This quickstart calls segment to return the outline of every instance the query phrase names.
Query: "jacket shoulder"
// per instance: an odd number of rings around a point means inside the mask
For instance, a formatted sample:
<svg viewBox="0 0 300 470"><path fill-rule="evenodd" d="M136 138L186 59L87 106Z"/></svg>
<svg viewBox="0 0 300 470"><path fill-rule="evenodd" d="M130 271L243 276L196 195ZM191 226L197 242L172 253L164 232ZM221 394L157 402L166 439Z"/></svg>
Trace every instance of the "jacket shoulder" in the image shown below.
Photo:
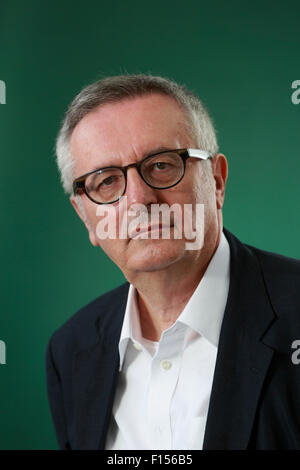
<svg viewBox="0 0 300 470"><path fill-rule="evenodd" d="M300 260L295 258L288 257L280 254L260 249L251 245L245 243L241 241L228 230L224 227L224 233L230 245L231 251L239 258L245 253L259 262L260 268L266 280L274 285L280 284L288 289L291 287L290 283L293 285L297 284L299 288L300 278Z"/></svg>
<svg viewBox="0 0 300 470"><path fill-rule="evenodd" d="M129 282L125 283L95 299L83 307L74 314L56 330L52 334L47 345L52 344L52 348L58 356L64 355L69 350L74 351L88 348L91 344L96 343L99 339L98 332L96 326L96 322L103 322L106 324L117 322L121 319L124 313L124 307L126 303L129 286ZM119 318L110 318L111 310L116 308L120 305L119 311L120 315Z"/></svg>
<svg viewBox="0 0 300 470"><path fill-rule="evenodd" d="M298 259L289 257L279 254L262 250L252 246L245 245L256 254L264 274L272 283L288 286L292 286L296 283L300 286L300 260Z"/></svg>
<svg viewBox="0 0 300 470"><path fill-rule="evenodd" d="M286 318L297 318L297 323L299 323L300 297L300 260L279 254L266 251L247 245L246 245L256 256L260 265L261 271L270 300L277 314Z"/></svg>

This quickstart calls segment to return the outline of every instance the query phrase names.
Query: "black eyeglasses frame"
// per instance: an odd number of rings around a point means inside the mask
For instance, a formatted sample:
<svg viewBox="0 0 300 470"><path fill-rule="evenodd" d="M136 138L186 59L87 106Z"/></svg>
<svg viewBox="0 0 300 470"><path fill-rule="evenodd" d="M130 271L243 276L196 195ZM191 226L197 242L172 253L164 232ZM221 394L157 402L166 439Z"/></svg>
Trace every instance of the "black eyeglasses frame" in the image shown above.
<svg viewBox="0 0 300 470"><path fill-rule="evenodd" d="M126 192L127 186L127 170L130 168L136 168L143 181L150 187L154 189L163 190L176 186L183 178L185 174L186 162L187 158L197 158L201 160L206 160L211 158L214 156L207 151L198 149L187 148L185 149L174 149L166 150L147 155L144 159L136 163L133 163L123 167L110 165L108 166L99 168L86 173L73 180L73 194L75 195L85 193L88 198L93 202L100 205L104 205L116 203L118 201L123 197ZM171 185L164 187L157 187L152 185L147 181L145 179L142 173L141 168L145 161L153 157L165 153L176 153L182 158L183 164L183 173L179 180ZM117 169L122 171L124 175L125 181L124 191L116 200L109 202L100 202L93 199L88 192L85 185L85 181L87 177L94 173L100 172L109 169Z"/></svg>

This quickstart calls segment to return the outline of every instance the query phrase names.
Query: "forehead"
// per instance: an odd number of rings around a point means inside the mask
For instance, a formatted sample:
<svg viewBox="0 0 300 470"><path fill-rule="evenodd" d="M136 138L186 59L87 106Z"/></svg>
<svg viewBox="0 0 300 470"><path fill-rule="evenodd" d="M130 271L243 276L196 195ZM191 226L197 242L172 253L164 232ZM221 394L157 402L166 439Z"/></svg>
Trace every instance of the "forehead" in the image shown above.
<svg viewBox="0 0 300 470"><path fill-rule="evenodd" d="M111 164L124 165L140 159L146 153L161 147L172 148L186 147L191 145L191 138L186 114L180 106L173 98L158 94L151 94L143 96L124 100L120 102L105 104L88 113L77 125L72 134L70 142L72 155L75 161L75 168L77 173L91 170L93 166L98 167Z"/></svg>

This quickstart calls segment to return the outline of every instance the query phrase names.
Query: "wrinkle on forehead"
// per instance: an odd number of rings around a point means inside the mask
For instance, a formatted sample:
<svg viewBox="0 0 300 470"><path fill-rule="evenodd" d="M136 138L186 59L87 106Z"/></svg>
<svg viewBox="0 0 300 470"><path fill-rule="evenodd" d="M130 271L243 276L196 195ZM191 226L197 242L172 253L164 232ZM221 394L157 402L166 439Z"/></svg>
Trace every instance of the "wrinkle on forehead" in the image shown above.
<svg viewBox="0 0 300 470"><path fill-rule="evenodd" d="M145 153L149 153L159 147L172 148L183 148L191 146L195 139L191 138L192 132L186 114L174 99L164 95L154 94L130 99L115 103L110 103L97 108L89 113L78 123L73 132L70 141L72 157L75 161L75 170L78 176L93 169L113 164L121 166L139 161Z"/></svg>

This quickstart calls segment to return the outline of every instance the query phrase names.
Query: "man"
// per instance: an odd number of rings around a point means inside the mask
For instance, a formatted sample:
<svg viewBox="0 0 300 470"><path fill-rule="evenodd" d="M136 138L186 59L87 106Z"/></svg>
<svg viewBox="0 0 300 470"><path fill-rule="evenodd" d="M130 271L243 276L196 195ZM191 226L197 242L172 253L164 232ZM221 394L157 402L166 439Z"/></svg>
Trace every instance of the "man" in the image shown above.
<svg viewBox="0 0 300 470"><path fill-rule="evenodd" d="M227 175L227 160L218 150L213 124L200 100L184 87L163 78L140 75L126 75L101 80L82 90L69 107L57 140L57 156L63 184L74 208L86 226L92 245L101 247L123 272L128 282L97 299L79 311L51 336L47 350L47 379L49 401L60 449L300 449L300 366L295 355L300 335L300 262L244 245L223 227L222 213ZM135 225L132 209L138 205L145 209L143 216L150 214L153 207L178 207L169 220L170 237L164 237L164 221L141 218ZM199 207L204 209L194 232L202 243L194 246L187 245L188 226L195 218ZM116 236L106 238L101 223L105 219L107 226L117 227ZM190 217L185 217L185 207L193 208ZM122 237L120 226L129 230Z"/></svg>

